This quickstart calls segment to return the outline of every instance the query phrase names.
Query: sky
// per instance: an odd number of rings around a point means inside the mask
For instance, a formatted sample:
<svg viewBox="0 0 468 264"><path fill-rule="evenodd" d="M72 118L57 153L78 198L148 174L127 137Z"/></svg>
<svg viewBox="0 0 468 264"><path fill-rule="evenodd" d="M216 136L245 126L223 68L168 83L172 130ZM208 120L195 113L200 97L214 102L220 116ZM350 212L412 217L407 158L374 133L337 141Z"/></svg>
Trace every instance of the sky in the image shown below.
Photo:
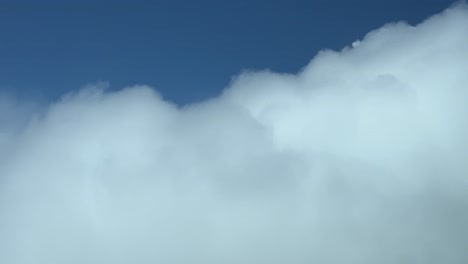
<svg viewBox="0 0 468 264"><path fill-rule="evenodd" d="M272 264L349 263L372 264L451 264L468 263L468 123L468 3L461 2L439 9L425 1L436 9L424 17L413 0L415 9L404 9L416 22L389 17L373 26L364 22L367 18L384 19L377 6L338 4L329 9L322 3L315 20L334 14L329 24L322 23L311 36L299 34L308 27L288 11L309 12L307 6L279 3L263 12L259 1L244 15L237 14L246 6L205 5L220 10L204 16L192 11L203 6L183 7L183 21L161 16L157 28L163 37L141 42L150 27L152 9L115 2L113 6L79 7L69 2L50 6L46 5L2 2L9 15L0 18L15 21L16 30L7 30L10 38L0 44L11 48L11 52L1 51L12 65L0 79L12 82L0 94L0 262L11 264L122 264L131 263ZM146 55L154 52L164 59L162 79L147 71L154 60ZM357 5L362 20L346 20L344 15ZM277 20L297 22L296 30L282 28ZM131 18L146 26L137 30L125 22ZM314 43L310 51L299 49L301 41ZM108 8L117 16L97 16L98 12ZM182 31L191 35L197 45L188 45ZM381 2L390 10L404 2ZM224 46L218 44L231 39L240 45ZM225 39L228 24L235 33ZM164 4L167 9L177 9L175 2ZM83 25L93 30L80 35ZM183 54L184 49L205 51ZM294 42L284 36L300 35ZM278 17L272 14L280 11L288 15ZM358 30L360 23L371 28ZM39 30L44 25L50 26L46 32ZM96 14L84 20L84 13ZM354 37L354 30L364 32ZM238 53L228 52L239 47Z"/></svg>
<svg viewBox="0 0 468 264"><path fill-rule="evenodd" d="M339 0L335 1L315 0L310 1L293 0L218 1L212 0L190 1L130 1L120 0L114 1L2 0L0 4L0 91L21 98L39 98L46 101L56 100L68 92L78 90L87 84L102 81L109 83L110 89L117 90L134 85L149 85L161 92L166 99L181 105L197 102L219 95L229 84L233 77L243 71L269 69L279 72L296 73L302 68L322 49L338 50L388 22L404 20L414 24L448 7L454 1L448 0Z"/></svg>

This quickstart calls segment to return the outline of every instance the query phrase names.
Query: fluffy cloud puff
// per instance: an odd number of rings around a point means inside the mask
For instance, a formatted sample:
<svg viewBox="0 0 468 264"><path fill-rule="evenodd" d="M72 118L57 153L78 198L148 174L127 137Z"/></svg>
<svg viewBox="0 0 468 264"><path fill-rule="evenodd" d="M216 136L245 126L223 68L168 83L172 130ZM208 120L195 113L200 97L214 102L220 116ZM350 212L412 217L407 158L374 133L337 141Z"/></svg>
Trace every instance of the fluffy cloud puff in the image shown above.
<svg viewBox="0 0 468 264"><path fill-rule="evenodd" d="M468 117L468 10L466 4L460 4L415 26L400 22L386 25L340 51L322 51L298 74L281 74L268 71L242 73L218 98L196 104L180 107L164 101L156 91L146 86L132 87L116 92L106 92L99 84L65 96L60 101L26 116L28 107L8 99L0 99L0 254L2 262L12 264L79 263L351 263L464 263L468 261Z"/></svg>

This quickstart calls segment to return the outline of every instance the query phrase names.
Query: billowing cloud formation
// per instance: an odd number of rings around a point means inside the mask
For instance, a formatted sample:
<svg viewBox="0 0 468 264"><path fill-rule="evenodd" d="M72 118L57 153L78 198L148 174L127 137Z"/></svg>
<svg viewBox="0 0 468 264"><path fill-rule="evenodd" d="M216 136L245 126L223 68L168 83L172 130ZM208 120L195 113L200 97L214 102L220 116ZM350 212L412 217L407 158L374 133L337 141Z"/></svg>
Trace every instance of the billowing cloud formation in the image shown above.
<svg viewBox="0 0 468 264"><path fill-rule="evenodd" d="M30 117L30 123L12 122L27 111L8 100L0 100L2 126L0 130L0 255L3 263L15 264L70 263L305 263L467 263L468 259L468 109L468 11L466 4L460 4L414 27L403 23L388 24L339 52L322 51L297 75L278 74L267 71L241 74L223 94L215 99L180 108L166 102L150 87L134 87L115 92L106 92L97 85L68 96Z"/></svg>

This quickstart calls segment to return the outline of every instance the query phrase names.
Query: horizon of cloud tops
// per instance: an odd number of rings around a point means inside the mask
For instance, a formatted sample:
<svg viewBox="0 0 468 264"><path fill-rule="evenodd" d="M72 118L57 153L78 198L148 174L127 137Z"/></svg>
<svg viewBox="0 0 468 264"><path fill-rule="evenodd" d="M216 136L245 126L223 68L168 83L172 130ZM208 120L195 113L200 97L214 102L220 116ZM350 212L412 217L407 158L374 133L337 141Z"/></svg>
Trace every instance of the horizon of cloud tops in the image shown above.
<svg viewBox="0 0 468 264"><path fill-rule="evenodd" d="M284 74L267 71L245 72L236 77L219 97L183 107L164 101L158 92L148 86L137 86L107 93L104 84L93 84L48 105L13 100L4 96L0 100L0 253L2 261L9 264L74 263L336 263L463 263L468 261L468 161L468 73L468 6L461 2L415 26L400 22L385 25L340 51L322 50L298 74Z"/></svg>

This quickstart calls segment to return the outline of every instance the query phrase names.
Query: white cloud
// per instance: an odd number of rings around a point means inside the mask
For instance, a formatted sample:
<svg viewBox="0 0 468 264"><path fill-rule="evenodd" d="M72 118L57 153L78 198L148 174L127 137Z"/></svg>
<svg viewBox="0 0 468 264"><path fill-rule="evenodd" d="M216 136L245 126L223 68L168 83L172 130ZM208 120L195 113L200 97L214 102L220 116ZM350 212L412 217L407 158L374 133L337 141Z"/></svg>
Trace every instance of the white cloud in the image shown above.
<svg viewBox="0 0 468 264"><path fill-rule="evenodd" d="M29 124L14 122L23 111L9 100L0 100L0 122L0 254L3 263L274 263L462 263L468 262L468 161L468 73L468 12L466 4L460 4L414 27L403 23L388 24L338 52L322 51L297 75L272 73L267 71L241 74L221 96L212 100L180 108L162 100L154 90L145 86L133 87L116 92L107 92L97 85L72 94L32 115Z"/></svg>

